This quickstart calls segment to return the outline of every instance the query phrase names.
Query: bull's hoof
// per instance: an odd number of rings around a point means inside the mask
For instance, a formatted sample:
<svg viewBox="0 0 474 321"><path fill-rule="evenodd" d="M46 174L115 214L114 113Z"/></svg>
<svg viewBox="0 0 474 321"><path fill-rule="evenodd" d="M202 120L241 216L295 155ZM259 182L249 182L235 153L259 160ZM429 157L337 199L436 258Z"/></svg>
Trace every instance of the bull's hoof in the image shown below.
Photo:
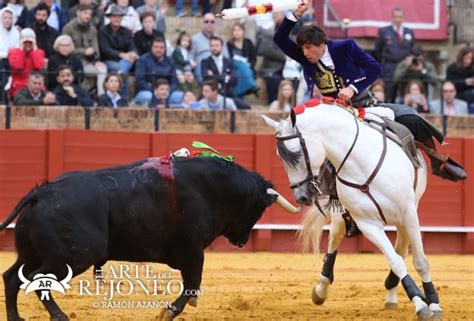
<svg viewBox="0 0 474 321"><path fill-rule="evenodd" d="M437 320L439 321L443 319L443 311L441 310L435 310L433 311L432 309L433 315L433 320Z"/></svg>
<svg viewBox="0 0 474 321"><path fill-rule="evenodd" d="M420 310L417 313L418 319L421 321L429 320L433 320L434 315L432 311L426 306L427 307L424 307Z"/></svg>
<svg viewBox="0 0 474 321"><path fill-rule="evenodd" d="M385 302L385 305L384 310L397 310L398 306L398 303L394 302Z"/></svg>
<svg viewBox="0 0 474 321"><path fill-rule="evenodd" d="M160 312L159 316L159 320L162 321L170 321L174 319L175 315L174 311L173 311L169 309L162 309Z"/></svg>
<svg viewBox="0 0 474 321"><path fill-rule="evenodd" d="M326 298L320 298L317 293L315 287L313 287L312 294L312 300L315 305L321 305L325 302Z"/></svg>
<svg viewBox="0 0 474 321"><path fill-rule="evenodd" d="M188 300L188 304L193 307L197 307L197 297L192 297Z"/></svg>
<svg viewBox="0 0 474 321"><path fill-rule="evenodd" d="M7 315L7 321L25 321L25 319L20 317L21 316L16 315L18 316L15 316Z"/></svg>

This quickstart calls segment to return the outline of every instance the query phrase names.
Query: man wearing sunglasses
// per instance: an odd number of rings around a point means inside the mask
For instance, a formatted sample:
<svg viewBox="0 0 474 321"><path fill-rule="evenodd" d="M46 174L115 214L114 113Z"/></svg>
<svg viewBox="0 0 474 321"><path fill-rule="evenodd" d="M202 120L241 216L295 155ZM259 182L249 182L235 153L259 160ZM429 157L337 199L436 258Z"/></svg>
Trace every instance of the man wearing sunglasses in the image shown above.
<svg viewBox="0 0 474 321"><path fill-rule="evenodd" d="M193 59L196 63L195 74L197 80L201 83L203 82L202 74L200 69L201 61L211 56L210 43L210 39L214 36L219 36L215 33L216 23L216 18L212 13L208 13L203 16L203 23L201 32L195 34L192 38L192 48L191 55ZM228 49L227 51L226 41L224 41L224 45L222 53L224 57L229 58Z"/></svg>

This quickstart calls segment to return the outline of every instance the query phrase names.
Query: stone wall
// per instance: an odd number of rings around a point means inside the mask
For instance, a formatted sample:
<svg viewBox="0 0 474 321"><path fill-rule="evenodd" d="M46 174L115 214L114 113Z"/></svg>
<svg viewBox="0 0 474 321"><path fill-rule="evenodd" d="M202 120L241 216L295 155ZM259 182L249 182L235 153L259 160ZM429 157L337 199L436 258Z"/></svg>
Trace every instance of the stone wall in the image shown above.
<svg viewBox="0 0 474 321"><path fill-rule="evenodd" d="M86 129L86 122L91 130L115 131L146 132L155 130L155 122L158 127L159 131L170 132L207 133L222 133L231 132L232 124L236 133L271 133L272 129L267 126L260 116L263 113L275 119L287 117L284 113L270 113L263 110L258 111L220 112L186 110L166 109L156 111L142 108L124 108L120 109L98 108L91 108L88 116L83 108L75 107L11 107L10 129L35 129L58 128ZM461 117L456 116L447 118L447 132L450 137L474 137L474 116ZM434 123L436 127L442 129L442 116L426 115L427 119ZM3 105L0 109L0 129L4 129L6 122L6 111Z"/></svg>

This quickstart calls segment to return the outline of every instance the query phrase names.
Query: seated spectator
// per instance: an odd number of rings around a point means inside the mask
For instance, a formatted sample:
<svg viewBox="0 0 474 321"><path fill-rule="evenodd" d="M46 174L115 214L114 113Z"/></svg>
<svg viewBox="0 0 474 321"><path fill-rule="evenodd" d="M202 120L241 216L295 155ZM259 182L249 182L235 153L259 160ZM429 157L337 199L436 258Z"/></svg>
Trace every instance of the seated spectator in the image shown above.
<svg viewBox="0 0 474 321"><path fill-rule="evenodd" d="M176 3L176 17L183 17L188 15L188 13L183 10L184 4L184 0L177 0ZM194 17L195 17L199 16L198 7L198 0L190 0L192 15Z"/></svg>
<svg viewBox="0 0 474 321"><path fill-rule="evenodd" d="M53 48L54 42L60 33L55 29L49 26L47 23L50 13L49 7L44 3L39 3L35 8L35 22L31 27L36 35L37 46L45 52L45 57L49 59L52 54L53 54L54 50Z"/></svg>
<svg viewBox="0 0 474 321"><path fill-rule="evenodd" d="M399 92L404 93L407 85L410 80L419 80L426 89L429 84L434 85L437 83L438 79L434 65L430 62L425 60L424 51L419 47L415 47L405 59L397 65L394 76L394 84Z"/></svg>
<svg viewBox="0 0 474 321"><path fill-rule="evenodd" d="M138 92L135 98L135 102L140 105L150 104L153 94L153 90L156 79L160 78L164 78L168 80L169 86L172 93L170 99L170 104L178 104L182 99L182 92L176 91L178 84L176 73L176 68L173 60L166 56L166 46L164 38L154 38L151 51L140 58L137 63L135 72L136 80L136 87Z"/></svg>
<svg viewBox="0 0 474 321"><path fill-rule="evenodd" d="M229 56L234 59L238 56L240 60L241 60L247 63L254 72L257 58L255 47L251 40L245 37L245 28L243 24L236 22L232 27L231 35L231 40L227 42L227 47L229 52Z"/></svg>
<svg viewBox="0 0 474 321"><path fill-rule="evenodd" d="M28 77L30 72L35 71L39 71L43 69L45 65L45 60L44 51L37 48L35 32L29 28L24 28L20 34L20 48L13 48L9 50L8 56L8 60L11 70L12 83L9 92L9 97L14 97L17 92L28 85Z"/></svg>
<svg viewBox="0 0 474 321"><path fill-rule="evenodd" d="M375 96L379 102L385 102L385 81L381 78L379 79L377 79L369 88L369 89Z"/></svg>
<svg viewBox="0 0 474 321"><path fill-rule="evenodd" d="M409 106L416 110L420 113L429 113L429 108L425 92L425 88L421 82L417 80L411 80L406 87L404 99L404 104Z"/></svg>
<svg viewBox="0 0 474 321"><path fill-rule="evenodd" d="M200 88L198 83L195 79L190 66L186 66L188 67L185 67L182 73L178 73L178 76L179 88L182 92L191 91L197 96L201 95L200 94Z"/></svg>
<svg viewBox="0 0 474 321"><path fill-rule="evenodd" d="M196 34L192 38L192 44L191 59L196 63L196 67L194 71L196 78L202 84L203 78L201 71L201 64L202 60L211 56L210 43L210 38L217 35L215 32L216 17L211 13L206 13L203 17L202 31ZM225 57L229 57L227 48L225 45L223 49L223 54Z"/></svg>
<svg viewBox="0 0 474 321"><path fill-rule="evenodd" d="M58 68L57 73L57 81L58 85L53 93L56 95L56 101L58 105L63 106L73 106L92 107L94 103L92 99L87 92L87 91L80 86L74 84L74 75L72 70L70 66L66 65L63 65Z"/></svg>
<svg viewBox="0 0 474 321"><path fill-rule="evenodd" d="M191 51L192 47L190 35L183 30L179 35L177 39L176 46L172 54L172 58L174 59L176 66L177 70L182 71L187 66L194 68L196 65L191 56Z"/></svg>
<svg viewBox="0 0 474 321"><path fill-rule="evenodd" d="M454 83L456 87L457 93L457 98L461 99L467 102L469 107L474 111L474 65L473 54L474 50L469 47L465 47L460 50L458 54L456 62L450 65L447 70L447 79Z"/></svg>
<svg viewBox="0 0 474 321"><path fill-rule="evenodd" d="M282 80L280 83L278 93L278 100L273 101L270 106L269 111L276 112L289 112L294 104L295 94L294 88L292 82L288 80Z"/></svg>
<svg viewBox="0 0 474 321"><path fill-rule="evenodd" d="M263 57L263 60L259 72L260 77L264 79L266 84L267 100L268 104L277 99L278 88L279 84L282 79L282 71L285 65L286 57L284 53L273 41L274 29L269 29L259 28L256 35L256 42L257 54ZM283 18L281 15L277 15L275 30L279 27Z"/></svg>
<svg viewBox="0 0 474 321"><path fill-rule="evenodd" d="M71 54L74 49L74 45L72 40L70 36L66 35L62 35L55 39L54 47L55 53L51 57L48 62L47 68L48 74L48 90L54 90L57 85L56 76L57 78L56 72L61 65L66 65L70 66L74 73L74 84L80 84L84 77L84 71L83 66L81 61L78 57Z"/></svg>
<svg viewBox="0 0 474 321"><path fill-rule="evenodd" d="M28 85L20 90L16 93L13 100L13 104L17 106L31 106L52 105L56 105L56 99L53 93L44 91L44 79L43 75L37 72L32 72L29 76L28 81Z"/></svg>
<svg viewBox="0 0 474 321"><path fill-rule="evenodd" d="M233 64L237 80L234 95L240 98L252 93L258 95L259 88L256 87L255 71L254 68L256 61L256 52L253 44L250 39L245 38L245 27L240 23L235 23L232 28L232 35L231 40L227 42L227 45L231 59L233 60Z"/></svg>
<svg viewBox="0 0 474 321"><path fill-rule="evenodd" d="M162 78L158 78L155 83L153 95L149 107L152 108L162 108L179 107L183 107L178 104L172 104L171 102L170 89L170 85L167 79Z"/></svg>
<svg viewBox="0 0 474 321"><path fill-rule="evenodd" d="M49 9L49 13L48 17L47 24L59 32L62 32L63 27L68 23L69 19L67 12L61 9L61 7L53 0L40 0L40 3L43 3L47 5ZM29 10L28 15L27 22L27 26L31 26L35 24L36 20L35 15L36 17L36 7Z"/></svg>
<svg viewBox="0 0 474 321"><path fill-rule="evenodd" d="M77 16L78 8L81 5L87 5L87 6L92 8L92 17L91 22L94 27L97 28L99 27L101 18L101 14L99 10L99 6L92 0L79 0L78 4L77 4L73 6L68 9L68 15L70 20L74 20Z"/></svg>
<svg viewBox="0 0 474 321"><path fill-rule="evenodd" d="M63 33L70 36L74 44L72 54L76 55L81 59L85 74L84 87L89 90L96 82L97 93L99 96L104 93L104 89L103 85L107 71L107 67L104 63L100 61L100 55L97 31L92 22L93 7L86 4L81 4L77 6L77 16L64 27Z"/></svg>
<svg viewBox="0 0 474 321"><path fill-rule="evenodd" d="M137 51L138 55L141 56L150 51L152 44L154 38L158 37L165 38L163 33L154 29L154 18L153 14L149 12L144 12L146 13L141 14L140 18L142 25L142 30L135 33L133 37L135 46Z"/></svg>
<svg viewBox="0 0 474 321"><path fill-rule="evenodd" d="M443 104L443 108L442 108L440 99L430 102L430 112L434 114L441 114L449 116L458 115L468 115L468 106L466 102L462 100L456 98L456 88L454 84L450 81L445 81L442 86Z"/></svg>
<svg viewBox="0 0 474 321"><path fill-rule="evenodd" d="M24 3L24 0L4 0L3 3L4 8L9 8L13 13L13 25L17 26L21 29L26 28L27 26L28 10Z"/></svg>
<svg viewBox="0 0 474 321"><path fill-rule="evenodd" d="M191 91L186 91L183 96L182 106L185 108L200 109L201 109L201 105L197 100L196 95Z"/></svg>
<svg viewBox="0 0 474 321"><path fill-rule="evenodd" d="M138 14L135 10L133 6L131 5L129 0L113 0L109 3L112 4L107 8L105 12L104 25L108 25L111 21L110 17L111 15L112 7L116 7L120 8L123 13L123 18L120 25L121 26L129 30L132 34L142 29L142 27L140 23L140 19Z"/></svg>
<svg viewBox="0 0 474 321"><path fill-rule="evenodd" d="M126 98L122 98L118 92L122 85L122 80L119 74L112 73L112 74L107 75L106 79L104 84L106 92L99 97L98 104L99 107L111 107L115 108L122 107L128 107L129 103Z"/></svg>
<svg viewBox="0 0 474 321"><path fill-rule="evenodd" d="M222 49L223 51L223 40L213 35L210 39L211 56L202 60L201 65L201 71L204 80L213 80L217 82L222 93L227 96L233 96L233 88L237 81L233 69L233 61L223 56Z"/></svg>
<svg viewBox="0 0 474 321"><path fill-rule="evenodd" d="M136 10L139 16L146 12L149 12L153 14L155 24L153 28L164 35L167 29L166 24L165 16L168 8L167 9L166 1L161 7L157 5L157 0L145 0L145 4L137 8Z"/></svg>
<svg viewBox="0 0 474 321"><path fill-rule="evenodd" d="M1 21L0 26L0 69L0 104L6 101L6 95L4 91L4 88L8 81L9 67L7 58L9 50L13 48L18 48L20 43L20 33L17 28L13 26L14 14L11 8L8 7L1 9L0 14Z"/></svg>
<svg viewBox="0 0 474 321"><path fill-rule="evenodd" d="M99 30L99 45L102 59L106 64L109 72L116 72L122 75L124 83L120 91L120 95L123 97L128 97L128 74L138 56L136 52L132 36L129 30L121 26L122 19L124 12L120 7L113 5L110 9L107 14L111 22Z"/></svg>
<svg viewBox="0 0 474 321"><path fill-rule="evenodd" d="M226 110L236 111L237 108L232 98L225 98L225 104L224 101L224 97L219 94L218 83L213 80L208 80L203 83L202 90L202 94L203 98L200 101L203 110L209 110L213 111Z"/></svg>

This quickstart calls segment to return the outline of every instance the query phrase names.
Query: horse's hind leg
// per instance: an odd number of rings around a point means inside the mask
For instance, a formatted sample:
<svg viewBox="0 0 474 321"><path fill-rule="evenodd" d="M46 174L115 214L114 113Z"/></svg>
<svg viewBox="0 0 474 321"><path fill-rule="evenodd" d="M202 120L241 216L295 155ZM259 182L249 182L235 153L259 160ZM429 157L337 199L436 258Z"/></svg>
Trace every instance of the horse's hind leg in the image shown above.
<svg viewBox="0 0 474 321"><path fill-rule="evenodd" d="M333 273L335 261L337 254L337 249L344 236L345 232L345 225L343 220L340 214L332 215L329 236L327 253L324 258L324 261L322 270L318 284L313 288L312 295L312 299L313 303L319 305L323 304L327 296L328 289L329 285L333 283L334 277Z"/></svg>
<svg viewBox="0 0 474 321"><path fill-rule="evenodd" d="M410 300L414 303L416 312L420 320L429 320L433 315L432 311L428 308L427 304L423 301L421 291L408 273L403 258L397 254L385 232L381 223L378 224L373 222L357 221L359 228L368 239L382 251L389 263L390 267L393 272L402 282L402 284Z"/></svg>
<svg viewBox="0 0 474 321"><path fill-rule="evenodd" d="M428 304L430 309L434 314L435 319L441 319L443 314L439 304L439 300L437 292L431 280L430 269L429 263L424 253L423 245L418 220L415 211L415 217L408 218L409 222L406 227L412 245L413 259L413 265L420 276L422 280L423 288L426 299L426 303Z"/></svg>
<svg viewBox="0 0 474 321"><path fill-rule="evenodd" d="M398 285L400 280L391 270L385 281L385 286L387 293L385 304L385 310L393 310L397 308L397 293ZM403 258L407 257L408 251L409 239L405 228L401 226L397 226L397 236L395 244L395 252Z"/></svg>
<svg viewBox="0 0 474 321"><path fill-rule="evenodd" d="M20 288L21 282L18 276L18 271L20 267L24 263L18 258L16 262L9 269L3 273L3 277L5 289L5 298L7 318L8 321L12 321L25 320L19 316L17 305L17 301L18 295Z"/></svg>

